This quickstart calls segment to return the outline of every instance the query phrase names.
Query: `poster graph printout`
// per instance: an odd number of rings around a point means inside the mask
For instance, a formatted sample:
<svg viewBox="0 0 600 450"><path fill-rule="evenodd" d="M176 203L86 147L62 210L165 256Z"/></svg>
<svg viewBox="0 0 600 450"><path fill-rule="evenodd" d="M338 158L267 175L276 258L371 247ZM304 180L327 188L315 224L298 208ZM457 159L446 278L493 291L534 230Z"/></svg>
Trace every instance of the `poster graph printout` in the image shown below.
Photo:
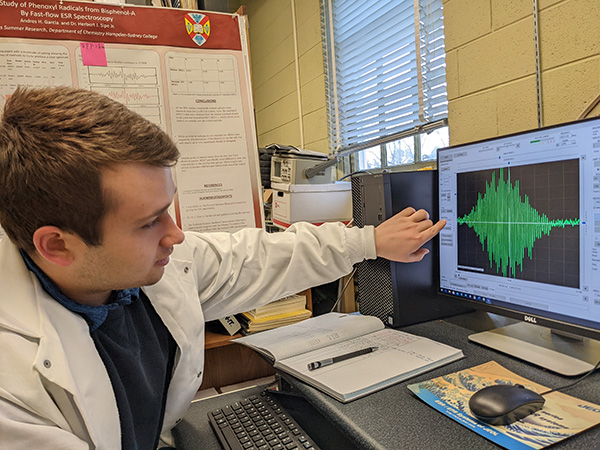
<svg viewBox="0 0 600 450"><path fill-rule="evenodd" d="M119 102L156 124L171 136L181 152L181 158L174 171L178 189L172 211L183 230L233 232L245 227L262 227L264 222L257 146L250 83L244 19L237 15L176 9L48 0L28 1L0 0L0 109L17 86L36 87L66 85L99 92ZM107 65L84 65L82 55L82 42L103 43Z"/></svg>

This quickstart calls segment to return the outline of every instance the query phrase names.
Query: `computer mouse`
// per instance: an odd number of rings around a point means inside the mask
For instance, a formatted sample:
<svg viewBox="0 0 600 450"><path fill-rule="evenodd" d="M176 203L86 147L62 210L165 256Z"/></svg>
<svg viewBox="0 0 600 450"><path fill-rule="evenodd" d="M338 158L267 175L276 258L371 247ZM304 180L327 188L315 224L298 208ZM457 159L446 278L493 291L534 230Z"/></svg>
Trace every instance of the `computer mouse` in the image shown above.
<svg viewBox="0 0 600 450"><path fill-rule="evenodd" d="M485 387L479 390L472 395L469 401L469 407L473 415L480 420L493 425L506 425L519 420L539 410L543 407L545 400L541 395L518 384L513 385L507 384L499 384Z"/></svg>

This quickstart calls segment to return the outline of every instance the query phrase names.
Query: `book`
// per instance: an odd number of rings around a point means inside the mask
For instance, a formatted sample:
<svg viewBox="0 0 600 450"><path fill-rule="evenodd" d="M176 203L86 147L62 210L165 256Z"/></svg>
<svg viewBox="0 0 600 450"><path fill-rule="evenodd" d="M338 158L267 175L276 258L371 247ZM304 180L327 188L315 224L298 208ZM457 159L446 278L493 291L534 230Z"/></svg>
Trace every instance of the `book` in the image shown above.
<svg viewBox="0 0 600 450"><path fill-rule="evenodd" d="M243 313L239 316L240 322L244 333L252 333L260 331L268 330L279 327L292 324L310 318L313 313L305 308L300 310L269 316L254 318L247 312Z"/></svg>
<svg viewBox="0 0 600 450"><path fill-rule="evenodd" d="M513 384L520 384L527 388L540 393L547 392L549 388L533 382L510 371L493 360L478 366L408 386L408 388L422 400L447 416L498 445L511 450L541 449L568 438L600 423L600 406L557 391L543 395L546 401L542 409L512 424L501 426L494 426L477 420L470 412L468 403L472 394L485 386L502 383Z"/></svg>
<svg viewBox="0 0 600 450"><path fill-rule="evenodd" d="M242 332L244 335L271 329L286 325L292 324L306 319L312 316L312 312L306 308L306 304L307 300L305 295L296 294L281 299L252 310L239 314L238 318L242 326Z"/></svg>
<svg viewBox="0 0 600 450"><path fill-rule="evenodd" d="M231 341L248 346L271 360L275 368L292 375L344 403L367 395L404 380L464 357L462 351L430 339L387 328L377 317L354 314L328 313L291 325L236 339ZM337 357L371 347L378 347L374 351L312 370L308 368L309 364Z"/></svg>
<svg viewBox="0 0 600 450"><path fill-rule="evenodd" d="M292 295L270 303L255 309L246 312L245 315L253 319L256 319L304 310L306 306L306 295Z"/></svg>

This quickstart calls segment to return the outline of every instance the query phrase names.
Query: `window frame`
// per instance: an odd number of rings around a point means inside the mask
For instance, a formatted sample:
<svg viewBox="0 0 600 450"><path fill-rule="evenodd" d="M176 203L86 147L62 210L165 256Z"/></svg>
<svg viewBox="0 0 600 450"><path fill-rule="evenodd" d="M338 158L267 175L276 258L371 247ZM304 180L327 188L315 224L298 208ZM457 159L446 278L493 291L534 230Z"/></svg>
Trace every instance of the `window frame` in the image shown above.
<svg viewBox="0 0 600 450"><path fill-rule="evenodd" d="M338 135L342 130L339 121L338 99L337 94L339 81L336 72L336 57L337 51L332 48L334 30L330 27L333 20L333 0L321 0L322 29L323 35L327 103L328 129L330 154L335 157L341 162L338 166L342 174L348 174L356 171L358 167L357 161L363 150L379 146L380 167L366 170L371 171L399 170L408 167L413 170L423 167L430 167L437 164L435 159L431 160L421 161L421 135L441 127L448 127L447 114L447 84L445 78L445 45L434 44L432 54L423 53L430 49L428 39L434 34L428 34L432 30L423 15L429 4L429 0L401 0L406 13L408 4L412 4L413 18L415 13L419 15L415 28L415 52L416 62L420 70L419 77L415 82L422 89L423 84L427 85L427 68L422 70L421 65L427 66L430 60L442 60L443 64L437 63L436 70L443 69L444 101L446 109L443 113L445 117L434 116L435 120L415 125L408 129L368 141L358 141L354 143L346 143L346 148L339 148L344 139ZM413 162L399 165L390 164L386 144L403 139L412 137L414 158ZM443 4L440 0L440 4L436 6L435 14L439 17L443 16ZM439 28L439 19L435 31L435 39L439 40L440 32L443 37L443 25ZM431 91L435 94L439 88L440 83ZM428 89L420 95L428 97ZM419 114L420 121L424 120L423 116ZM444 56L439 54L440 48ZM340 44L333 42L334 46Z"/></svg>

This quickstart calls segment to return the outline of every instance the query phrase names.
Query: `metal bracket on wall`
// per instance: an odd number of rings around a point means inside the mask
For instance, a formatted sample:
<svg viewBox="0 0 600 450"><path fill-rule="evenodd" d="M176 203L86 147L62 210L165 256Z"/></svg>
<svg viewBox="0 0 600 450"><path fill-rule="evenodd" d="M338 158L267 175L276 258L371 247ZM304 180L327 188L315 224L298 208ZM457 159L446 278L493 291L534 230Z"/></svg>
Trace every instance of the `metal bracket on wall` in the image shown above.
<svg viewBox="0 0 600 450"><path fill-rule="evenodd" d="M536 65L536 82L537 104L538 122L538 126L540 129L543 125L542 98L542 87L541 76L540 55L539 31L538 12L538 0L533 0L533 12L534 34L535 51Z"/></svg>

